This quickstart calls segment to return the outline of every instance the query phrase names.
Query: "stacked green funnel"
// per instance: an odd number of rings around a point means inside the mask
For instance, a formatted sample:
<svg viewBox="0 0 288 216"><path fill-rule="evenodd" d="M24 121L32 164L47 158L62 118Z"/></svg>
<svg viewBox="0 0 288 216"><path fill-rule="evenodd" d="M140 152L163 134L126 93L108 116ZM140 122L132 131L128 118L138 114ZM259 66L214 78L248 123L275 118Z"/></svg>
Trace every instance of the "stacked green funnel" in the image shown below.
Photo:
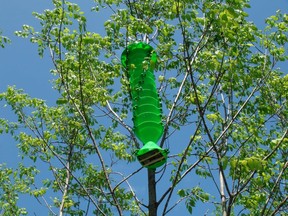
<svg viewBox="0 0 288 216"><path fill-rule="evenodd" d="M156 144L163 134L163 125L161 120L162 112L160 101L156 87L155 78L153 70L157 60L157 56L152 47L145 43L140 42L131 44L124 50L121 57L122 65L127 69L130 86L132 100L134 131L139 140L144 144L142 148L137 151L137 157L142 166L149 168L156 168L166 163L168 151L163 149Z"/></svg>

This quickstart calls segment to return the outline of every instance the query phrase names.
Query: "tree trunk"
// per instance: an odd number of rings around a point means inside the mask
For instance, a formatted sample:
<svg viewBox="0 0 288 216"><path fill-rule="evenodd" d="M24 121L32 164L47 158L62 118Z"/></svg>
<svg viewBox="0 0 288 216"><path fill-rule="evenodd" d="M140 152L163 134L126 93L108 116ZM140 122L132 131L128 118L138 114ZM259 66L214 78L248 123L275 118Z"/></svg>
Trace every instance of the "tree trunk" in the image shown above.
<svg viewBox="0 0 288 216"><path fill-rule="evenodd" d="M223 174L220 170L220 191L221 195L222 211L222 216L228 216L227 213L227 201L225 195L224 182L223 175Z"/></svg>
<svg viewBox="0 0 288 216"><path fill-rule="evenodd" d="M148 169L148 185L149 203L149 207L148 205L149 212L149 216L157 216L157 207L158 207L156 195L156 188L155 173L155 169Z"/></svg>

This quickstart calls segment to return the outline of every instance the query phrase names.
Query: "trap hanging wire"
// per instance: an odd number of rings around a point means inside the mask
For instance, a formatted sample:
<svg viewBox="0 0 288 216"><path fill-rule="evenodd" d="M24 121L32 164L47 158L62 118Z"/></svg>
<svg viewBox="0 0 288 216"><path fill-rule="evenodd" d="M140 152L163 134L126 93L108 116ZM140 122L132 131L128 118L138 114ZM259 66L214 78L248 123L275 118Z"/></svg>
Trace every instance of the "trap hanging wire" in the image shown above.
<svg viewBox="0 0 288 216"><path fill-rule="evenodd" d="M154 72L154 68L157 61L157 55L151 46L143 42L137 42L129 45L123 52L121 56L121 60L122 64L127 70L130 87L133 110L133 114L134 132L138 139L143 143L143 147L135 152L137 157L142 166L153 169L163 165L167 160L168 150L162 148L156 144L163 134L164 127L162 121L162 110L160 101L156 86Z"/></svg>

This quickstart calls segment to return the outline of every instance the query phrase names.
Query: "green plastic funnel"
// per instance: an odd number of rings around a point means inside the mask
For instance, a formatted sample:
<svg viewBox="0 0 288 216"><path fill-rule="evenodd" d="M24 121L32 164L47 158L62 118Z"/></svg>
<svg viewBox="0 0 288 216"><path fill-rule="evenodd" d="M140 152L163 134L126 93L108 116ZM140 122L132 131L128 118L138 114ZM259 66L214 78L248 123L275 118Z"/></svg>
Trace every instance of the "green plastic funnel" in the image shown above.
<svg viewBox="0 0 288 216"><path fill-rule="evenodd" d="M150 141L144 145L141 149L136 152L137 159L138 159L142 166L143 166L150 169L154 169L165 164L167 160L167 156L169 152L168 150L165 150L160 147L155 143L151 141Z"/></svg>

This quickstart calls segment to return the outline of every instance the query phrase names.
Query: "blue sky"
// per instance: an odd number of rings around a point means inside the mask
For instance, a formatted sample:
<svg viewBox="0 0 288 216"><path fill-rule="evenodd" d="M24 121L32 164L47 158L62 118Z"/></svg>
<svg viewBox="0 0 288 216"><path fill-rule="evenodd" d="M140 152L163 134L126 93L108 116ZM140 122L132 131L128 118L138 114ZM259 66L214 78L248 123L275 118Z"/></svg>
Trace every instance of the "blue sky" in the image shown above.
<svg viewBox="0 0 288 216"><path fill-rule="evenodd" d="M14 35L15 31L20 30L22 25L26 24L39 27L38 21L30 14L34 11L39 12L51 7L52 4L47 0L12 0L6 1L2 0L0 10L0 31L2 31L3 35L7 36L12 40L12 44L6 45L6 49L0 49L0 69L1 73L0 86L0 92L4 91L8 85L14 85L18 88L22 89L33 97L43 98L50 105L54 104L56 94L50 82L53 78L49 72L53 67L48 55L44 55L44 58L39 58L37 51L37 45L31 43L26 39L19 38ZM247 10L249 13L249 20L253 21L259 28L263 28L265 18L274 14L276 10L280 9L284 12L288 13L288 0L251 0L251 8ZM9 166L15 166L19 161L16 144L8 135L0 135L0 163L5 163ZM88 18L88 30L97 32L103 35L103 26L98 24L105 22L105 16L100 17L94 14L90 13L90 9L93 4L92 0L84 4L83 1L75 0L75 3L80 3L81 8L85 11ZM13 118L9 112L9 108L4 108L2 103L0 103L0 117ZM170 140L170 146L174 142L178 144L182 142L181 140ZM107 15L111 11L107 10ZM38 215L48 215L46 214L37 214ZM142 188L143 192L147 191ZM35 213L38 211L34 209Z"/></svg>

